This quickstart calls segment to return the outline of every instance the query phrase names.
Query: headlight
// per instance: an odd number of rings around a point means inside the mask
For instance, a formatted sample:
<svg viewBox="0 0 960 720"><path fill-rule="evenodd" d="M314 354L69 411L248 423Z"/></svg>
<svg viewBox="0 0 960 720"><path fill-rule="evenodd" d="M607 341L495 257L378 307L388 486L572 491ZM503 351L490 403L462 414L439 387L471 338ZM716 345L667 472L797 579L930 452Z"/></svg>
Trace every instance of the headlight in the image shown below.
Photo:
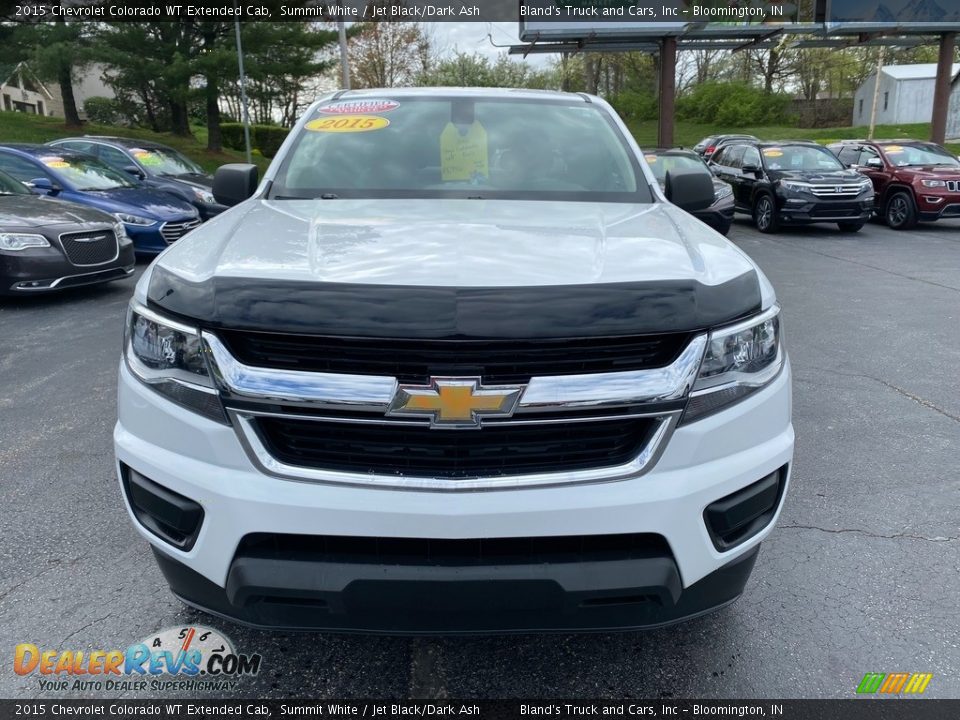
<svg viewBox="0 0 960 720"><path fill-rule="evenodd" d="M791 191L796 192L808 192L810 188L808 184L799 182L787 181L781 181L780 185L784 188Z"/></svg>
<svg viewBox="0 0 960 720"><path fill-rule="evenodd" d="M141 226L149 226L154 224L158 221L147 218L127 213L114 213L115 218L128 225Z"/></svg>
<svg viewBox="0 0 960 720"><path fill-rule="evenodd" d="M127 234L123 223L118 222L114 224L113 229L119 244L123 246L131 243L132 241Z"/></svg>
<svg viewBox="0 0 960 720"><path fill-rule="evenodd" d="M942 180L922 180L921 182L922 186L929 188L933 188L946 187L946 182Z"/></svg>
<svg viewBox="0 0 960 720"><path fill-rule="evenodd" d="M37 248L50 247L50 243L44 235L21 233L0 233L0 250L15 251L24 250L30 248Z"/></svg>
<svg viewBox="0 0 960 720"><path fill-rule="evenodd" d="M196 200L204 204L215 204L216 200L211 192L198 188L193 188L193 192Z"/></svg>
<svg viewBox="0 0 960 720"><path fill-rule="evenodd" d="M698 377L695 383L683 419L684 423L695 420L727 407L766 385L778 375L784 363L784 355L781 345L780 308L776 305L759 316L737 324L711 332Z"/></svg>
<svg viewBox="0 0 960 720"><path fill-rule="evenodd" d="M152 389L171 400L216 421L227 423L218 394L212 381L206 359L208 352L198 330L161 316L136 303L131 303L128 313L124 346L127 365L134 375Z"/></svg>
<svg viewBox="0 0 960 720"><path fill-rule="evenodd" d="M719 200L732 194L733 191L731 186L725 183L720 186L716 186L714 195L715 199L715 202Z"/></svg>

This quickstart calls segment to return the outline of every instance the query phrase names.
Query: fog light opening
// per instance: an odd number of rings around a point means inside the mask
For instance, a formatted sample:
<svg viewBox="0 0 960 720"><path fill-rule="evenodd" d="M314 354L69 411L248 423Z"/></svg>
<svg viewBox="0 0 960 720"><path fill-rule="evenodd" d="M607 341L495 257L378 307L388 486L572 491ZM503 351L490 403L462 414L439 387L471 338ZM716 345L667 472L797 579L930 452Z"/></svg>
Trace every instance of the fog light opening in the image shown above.
<svg viewBox="0 0 960 720"><path fill-rule="evenodd" d="M721 552L729 550L748 540L769 525L776 513L782 499L785 487L788 467L786 465L758 481L709 505L704 511L704 520L710 536L716 549Z"/></svg>

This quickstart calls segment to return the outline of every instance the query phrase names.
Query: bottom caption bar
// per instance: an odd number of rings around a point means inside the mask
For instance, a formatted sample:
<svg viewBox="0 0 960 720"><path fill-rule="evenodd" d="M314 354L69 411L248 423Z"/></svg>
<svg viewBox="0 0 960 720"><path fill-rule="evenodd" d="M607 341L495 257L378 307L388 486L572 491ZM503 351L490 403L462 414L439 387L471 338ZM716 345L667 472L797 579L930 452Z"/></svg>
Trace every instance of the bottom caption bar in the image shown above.
<svg viewBox="0 0 960 720"><path fill-rule="evenodd" d="M32 701L0 700L0 718L45 718L84 717L185 719L190 718L383 718L408 717L533 718L637 717L648 718L727 718L760 717L793 720L898 720L936 720L960 717L960 700L922 700L900 701L877 698L861 698L853 700L813 700L711 701L635 700L623 701L445 700L441 701L325 700L154 700L54 700Z"/></svg>

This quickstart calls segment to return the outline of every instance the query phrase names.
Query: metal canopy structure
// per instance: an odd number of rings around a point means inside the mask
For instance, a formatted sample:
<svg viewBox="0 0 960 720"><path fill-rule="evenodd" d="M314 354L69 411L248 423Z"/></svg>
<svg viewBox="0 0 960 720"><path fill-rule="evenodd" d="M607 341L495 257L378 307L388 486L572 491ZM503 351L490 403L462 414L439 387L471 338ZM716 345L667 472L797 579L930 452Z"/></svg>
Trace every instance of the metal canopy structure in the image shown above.
<svg viewBox="0 0 960 720"><path fill-rule="evenodd" d="M587 23L542 23L537 26L521 21L520 36L524 43L510 47L508 52L525 56L530 54L596 52L643 52L661 55L659 84L660 112L658 143L660 147L673 147L676 59L677 52L688 50L726 50L734 52L750 49L768 49L784 46L790 48L913 47L921 45L940 45L930 140L943 144L945 137L954 49L957 44L960 23L872 23L864 22L731 25L708 23L607 23L591 25Z"/></svg>

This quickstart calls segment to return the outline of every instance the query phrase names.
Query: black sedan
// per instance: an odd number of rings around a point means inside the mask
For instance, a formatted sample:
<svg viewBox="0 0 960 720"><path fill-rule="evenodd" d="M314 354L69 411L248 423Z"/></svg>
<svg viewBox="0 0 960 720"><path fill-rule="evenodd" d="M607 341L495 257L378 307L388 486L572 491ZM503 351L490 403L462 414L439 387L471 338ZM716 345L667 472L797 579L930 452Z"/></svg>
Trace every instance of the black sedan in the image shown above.
<svg viewBox="0 0 960 720"><path fill-rule="evenodd" d="M734 203L731 185L713 177L704 161L693 151L678 149L659 149L644 152L647 162L661 186L665 184L666 173L671 170L701 170L705 174L710 175L714 185L714 203L706 209L693 212L692 215L724 235L728 234L734 215Z"/></svg>
<svg viewBox="0 0 960 720"><path fill-rule="evenodd" d="M212 177L204 172L197 164L175 149L158 143L137 139L101 136L85 136L51 141L49 145L71 149L95 156L102 162L120 171L125 172L143 181L146 186L169 193L197 208L203 220L208 220L227 208L216 201L212 194Z"/></svg>
<svg viewBox="0 0 960 720"><path fill-rule="evenodd" d="M124 231L124 226L107 213L89 207L32 194L23 184L0 171L0 295L23 295L99 283L124 278L133 273L135 261L133 244Z"/></svg>

